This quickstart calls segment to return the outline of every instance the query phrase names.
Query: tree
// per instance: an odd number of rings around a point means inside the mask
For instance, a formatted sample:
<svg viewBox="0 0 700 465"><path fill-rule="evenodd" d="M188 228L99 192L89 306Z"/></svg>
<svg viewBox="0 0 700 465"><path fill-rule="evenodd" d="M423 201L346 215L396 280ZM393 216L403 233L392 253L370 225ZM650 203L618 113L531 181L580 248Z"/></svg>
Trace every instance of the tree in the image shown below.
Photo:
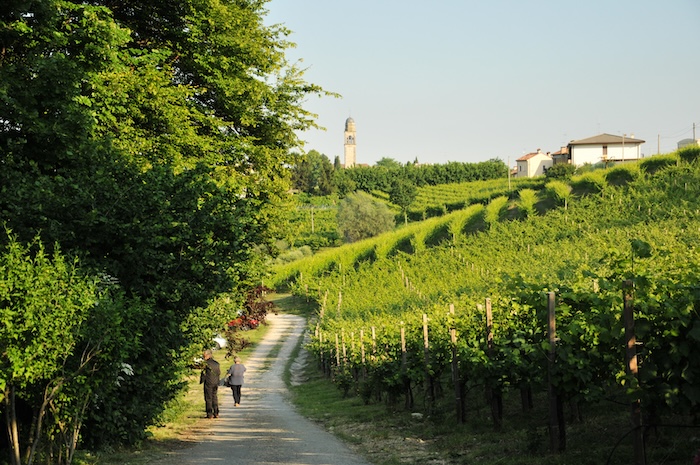
<svg viewBox="0 0 700 465"><path fill-rule="evenodd" d="M110 442L136 443L179 388L179 376L192 349L200 350L214 328L222 326L229 316L200 310L224 291L239 299L260 281L276 232L285 226L279 218L289 185L288 167L294 160L291 149L300 145L296 132L315 126L312 115L301 106L309 94L328 95L320 87L304 82L301 70L285 62L288 29L263 24L265 1L91 1L48 0L41 2L10 1L0 10L0 147L0 213L21 242L30 242L40 231L40 240L50 253L57 244L67 257L80 257L84 269L110 277L123 294L122 304L109 307L137 340L121 352L115 339L102 352L135 367L135 376L126 377L120 386L111 388L88 413L82 437L87 444L98 446Z"/></svg>
<svg viewBox="0 0 700 465"><path fill-rule="evenodd" d="M559 163L552 166L546 170L545 175L546 179L554 179L567 180L572 177L576 170L576 166L568 163Z"/></svg>
<svg viewBox="0 0 700 465"><path fill-rule="evenodd" d="M394 215L385 204L375 199L370 194L359 191L348 195L339 205L338 212L338 226L341 234L348 242L352 242L371 237L390 230L394 228Z"/></svg>
<svg viewBox="0 0 700 465"><path fill-rule="evenodd" d="M292 186L302 192L314 195L329 195L335 191L333 180L334 169L329 160L326 156L312 149L308 153L301 157L297 164L292 167Z"/></svg>
<svg viewBox="0 0 700 465"><path fill-rule="evenodd" d="M80 342L82 330L88 318L89 312L98 302L97 282L94 278L82 276L75 263L67 262L57 250L49 257L41 244L34 244L36 249L33 253L8 235L7 245L0 255L0 343L3 353L0 362L0 399L3 405L11 451L11 464L32 464L37 456L38 446L44 432L50 405L55 405L66 374L66 365ZM31 428L23 428L18 419L18 403L20 399L34 407ZM65 413L60 410L54 412L56 420L65 420ZM22 450L27 452L21 457Z"/></svg>
<svg viewBox="0 0 700 465"><path fill-rule="evenodd" d="M415 185L409 181L402 179L396 179L392 184L389 194L390 203L391 202L400 207L403 214L405 224L407 224L407 214L408 208L413 202L417 195L417 189Z"/></svg>
<svg viewBox="0 0 700 465"><path fill-rule="evenodd" d="M401 168L401 164L397 161L391 158L384 157L377 161L375 165L377 167L382 167L390 169L396 169Z"/></svg>

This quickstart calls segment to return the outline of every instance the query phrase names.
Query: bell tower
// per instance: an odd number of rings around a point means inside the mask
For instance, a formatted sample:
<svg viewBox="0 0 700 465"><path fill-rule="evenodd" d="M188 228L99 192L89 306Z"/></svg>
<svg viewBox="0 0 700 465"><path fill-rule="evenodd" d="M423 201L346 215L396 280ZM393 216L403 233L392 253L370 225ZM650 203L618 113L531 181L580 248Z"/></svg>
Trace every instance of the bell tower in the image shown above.
<svg viewBox="0 0 700 465"><path fill-rule="evenodd" d="M345 122L344 141L344 168L350 168L356 166L356 129L354 120L350 117L348 117Z"/></svg>

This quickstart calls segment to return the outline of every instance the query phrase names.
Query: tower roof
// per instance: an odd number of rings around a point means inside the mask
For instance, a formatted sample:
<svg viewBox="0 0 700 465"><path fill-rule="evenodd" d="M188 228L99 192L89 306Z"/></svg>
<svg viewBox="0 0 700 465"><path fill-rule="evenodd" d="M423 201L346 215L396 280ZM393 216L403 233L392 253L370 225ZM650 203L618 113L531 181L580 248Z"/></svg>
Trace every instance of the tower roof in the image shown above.
<svg viewBox="0 0 700 465"><path fill-rule="evenodd" d="M346 119L345 126L345 131L355 131L355 123L353 119L354 118L349 117Z"/></svg>

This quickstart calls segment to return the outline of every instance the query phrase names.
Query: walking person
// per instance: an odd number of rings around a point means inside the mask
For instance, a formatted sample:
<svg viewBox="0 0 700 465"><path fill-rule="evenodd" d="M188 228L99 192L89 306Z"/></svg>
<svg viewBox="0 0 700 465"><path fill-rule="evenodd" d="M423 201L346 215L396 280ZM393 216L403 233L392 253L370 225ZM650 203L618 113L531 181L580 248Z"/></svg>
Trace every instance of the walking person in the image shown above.
<svg viewBox="0 0 700 465"><path fill-rule="evenodd" d="M229 384L232 390L234 401L234 406L238 407L240 405L241 395L241 388L243 384L244 379L244 375L246 368L241 362L240 357L236 356L234 359L234 364L228 369Z"/></svg>
<svg viewBox="0 0 700 465"><path fill-rule="evenodd" d="M217 361L212 358L212 351L208 349L203 352L204 364L205 364L200 377L200 384L203 384L204 396L206 412L206 418L218 418L219 414L218 399L217 400L218 387L221 374L220 365Z"/></svg>

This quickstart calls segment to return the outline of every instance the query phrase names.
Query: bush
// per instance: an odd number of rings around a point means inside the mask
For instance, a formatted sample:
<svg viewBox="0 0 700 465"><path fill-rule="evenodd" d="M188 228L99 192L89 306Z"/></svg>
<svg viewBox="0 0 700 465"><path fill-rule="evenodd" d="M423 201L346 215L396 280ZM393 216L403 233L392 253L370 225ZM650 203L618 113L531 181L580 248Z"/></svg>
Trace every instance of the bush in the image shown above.
<svg viewBox="0 0 700 465"><path fill-rule="evenodd" d="M502 217L503 213L506 209L508 202L508 198L505 196L499 196L491 201L486 207L484 219L487 224L491 227L499 221Z"/></svg>
<svg viewBox="0 0 700 465"><path fill-rule="evenodd" d="M529 189L523 189L519 191L519 198L518 207L525 217L528 218L535 215L535 205L538 199L536 190Z"/></svg>
<svg viewBox="0 0 700 465"><path fill-rule="evenodd" d="M597 170L588 172L580 176L572 178L572 187L579 193L583 195L588 194L599 193L603 191L607 184L605 176L605 171L601 170Z"/></svg>
<svg viewBox="0 0 700 465"><path fill-rule="evenodd" d="M576 166L568 163L558 163L547 169L544 176L548 179L569 179L573 176L576 171Z"/></svg>
<svg viewBox="0 0 700 465"><path fill-rule="evenodd" d="M700 146L696 145L688 146L678 150L678 155L681 160L687 163L692 163L696 161L700 156Z"/></svg>
<svg viewBox="0 0 700 465"><path fill-rule="evenodd" d="M567 205L568 201L572 195L572 186L564 182L555 180L556 181L550 181L545 187L546 192L548 196L559 204Z"/></svg>
<svg viewBox="0 0 700 465"><path fill-rule="evenodd" d="M665 155L658 155L644 160L639 163L639 167L642 172L649 174L653 174L669 166L673 166L677 165L679 160L678 155L674 154L669 154Z"/></svg>
<svg viewBox="0 0 700 465"><path fill-rule="evenodd" d="M633 181L639 177L640 171L639 165L635 163L628 163L616 166L607 171L605 178L608 184L618 186L627 184Z"/></svg>
<svg viewBox="0 0 700 465"><path fill-rule="evenodd" d="M394 215L387 205L377 200L370 195L364 192L359 191L349 195L340 203L338 211L338 227L341 234L348 242L352 242L371 237L390 230L395 227Z"/></svg>

